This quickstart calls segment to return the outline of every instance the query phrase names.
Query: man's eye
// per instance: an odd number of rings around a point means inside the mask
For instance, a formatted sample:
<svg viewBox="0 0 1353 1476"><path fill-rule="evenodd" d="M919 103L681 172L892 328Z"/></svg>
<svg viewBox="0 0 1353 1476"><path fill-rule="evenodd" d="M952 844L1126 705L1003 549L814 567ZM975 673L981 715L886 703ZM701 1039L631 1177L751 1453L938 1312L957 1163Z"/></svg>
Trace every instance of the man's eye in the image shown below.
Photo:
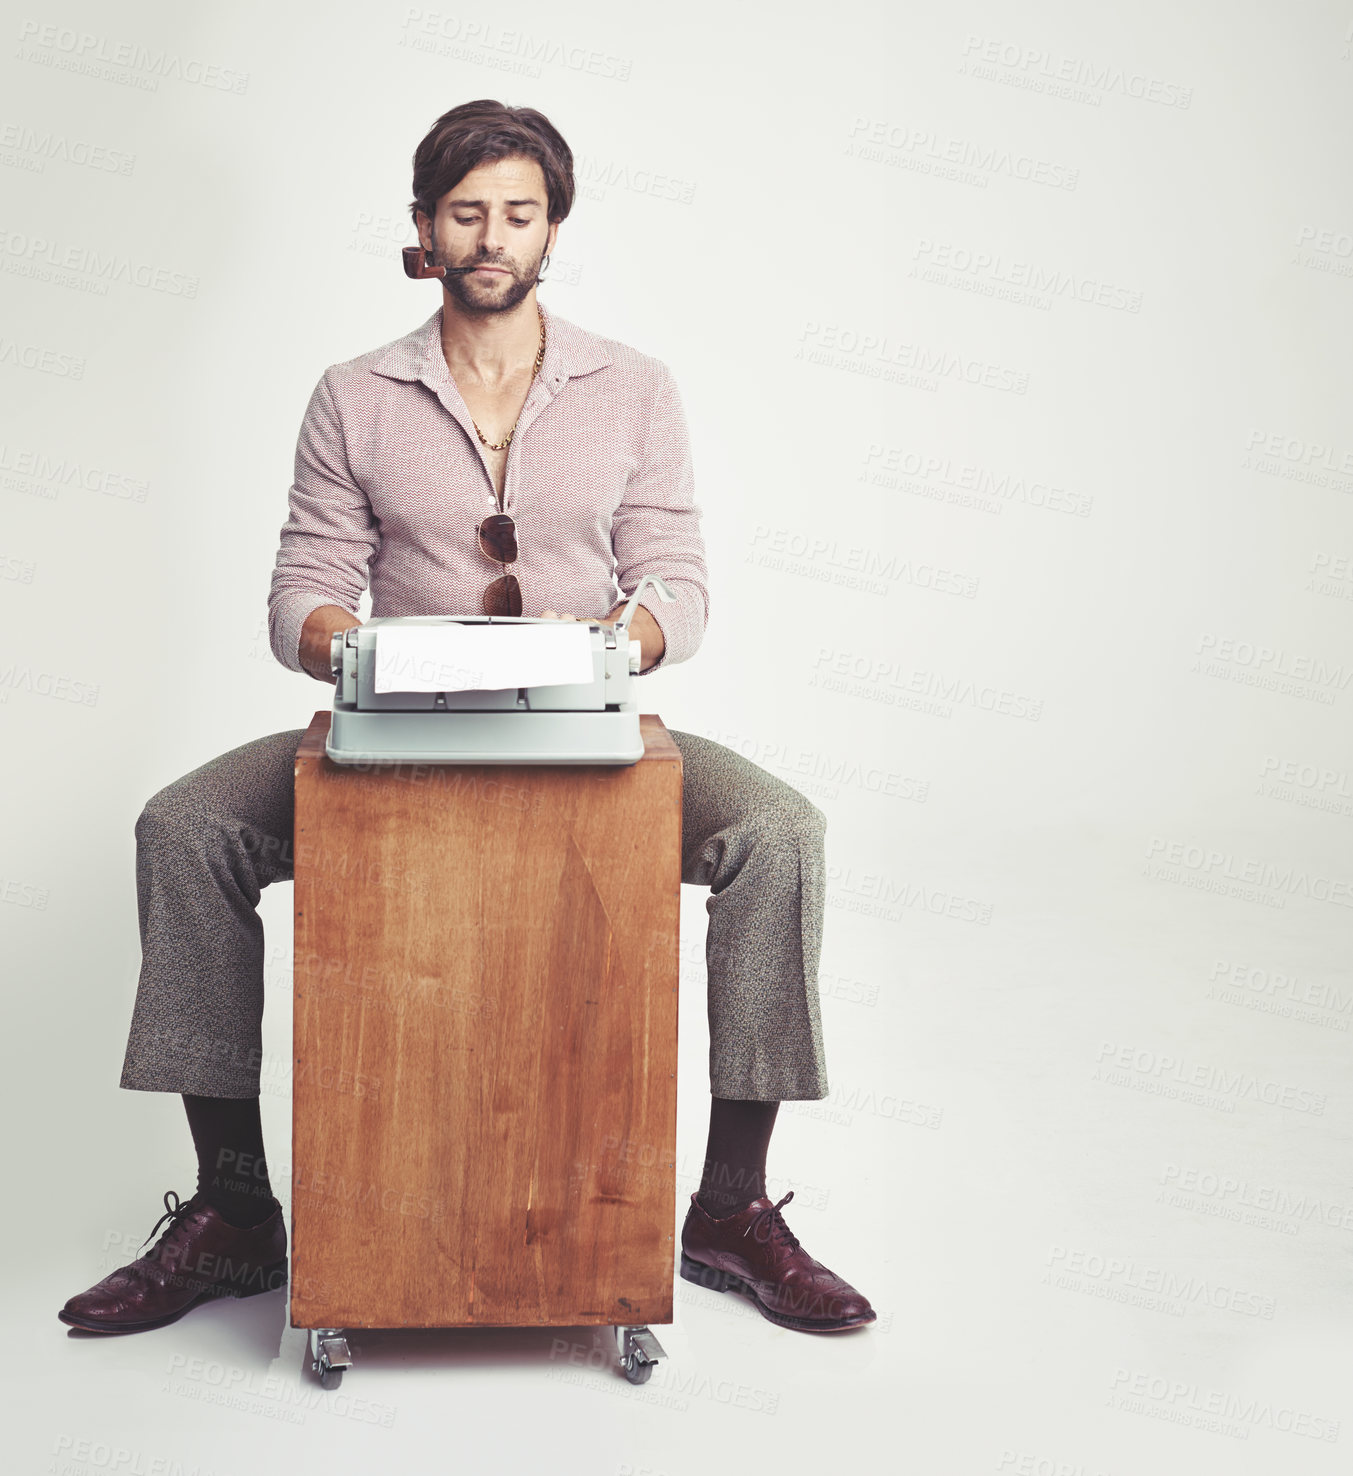
<svg viewBox="0 0 1353 1476"><path fill-rule="evenodd" d="M529 219L525 218L510 218L513 225L523 226L531 223Z"/></svg>

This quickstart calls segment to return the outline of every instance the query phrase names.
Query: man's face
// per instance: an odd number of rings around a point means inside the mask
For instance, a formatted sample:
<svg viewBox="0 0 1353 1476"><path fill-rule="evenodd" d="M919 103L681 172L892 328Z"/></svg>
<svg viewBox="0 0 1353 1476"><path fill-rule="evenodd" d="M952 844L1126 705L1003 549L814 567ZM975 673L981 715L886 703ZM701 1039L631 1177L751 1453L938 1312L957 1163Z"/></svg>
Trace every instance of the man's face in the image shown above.
<svg viewBox="0 0 1353 1476"><path fill-rule="evenodd" d="M547 193L543 170L537 161L521 156L486 163L471 171L436 203L435 228L421 211L417 218L420 240L436 265L447 267L476 266L476 270L443 278L443 287L465 313L480 316L507 311L519 304L534 287L543 257L552 247L558 227L547 222Z"/></svg>

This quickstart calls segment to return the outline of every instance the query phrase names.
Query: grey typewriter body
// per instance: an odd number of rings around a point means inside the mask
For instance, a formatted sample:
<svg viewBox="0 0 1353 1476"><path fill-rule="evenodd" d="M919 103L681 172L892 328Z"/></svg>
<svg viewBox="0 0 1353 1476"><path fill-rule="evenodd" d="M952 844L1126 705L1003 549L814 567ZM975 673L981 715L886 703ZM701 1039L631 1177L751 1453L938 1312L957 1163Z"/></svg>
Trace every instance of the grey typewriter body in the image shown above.
<svg viewBox="0 0 1353 1476"><path fill-rule="evenodd" d="M377 639L382 627L449 624L489 626L557 623L532 617L472 616L382 617L333 636L330 665L337 682L326 753L339 764L460 763L623 765L639 761L644 751L634 684L639 671L640 647L628 637L629 621L646 586L652 585L664 602L675 598L661 579L649 574L642 579L613 626L592 623L588 628L592 669L590 680L572 683L455 691L375 691Z"/></svg>

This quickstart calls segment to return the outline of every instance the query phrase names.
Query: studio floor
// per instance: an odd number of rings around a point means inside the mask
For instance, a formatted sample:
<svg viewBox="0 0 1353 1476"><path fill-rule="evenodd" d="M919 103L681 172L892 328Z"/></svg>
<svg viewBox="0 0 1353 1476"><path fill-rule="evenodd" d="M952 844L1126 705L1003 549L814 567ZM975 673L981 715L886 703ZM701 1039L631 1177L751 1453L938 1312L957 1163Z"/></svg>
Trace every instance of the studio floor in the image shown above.
<svg viewBox="0 0 1353 1476"><path fill-rule="evenodd" d="M110 1338L69 1331L54 1316L64 1299L131 1257L169 1186L190 1194L191 1145L173 1099L79 1085L65 1130L100 1144L42 1211L6 1219L9 1257L27 1268L10 1302L5 1384L24 1420L9 1435L14 1472L273 1473L337 1460L370 1470L407 1466L677 1476L762 1462L803 1473L887 1458L924 1476L1333 1473L1347 1470L1352 1352L1346 1335L1353 1225L1346 1059L1353 998L1342 979L1347 909L1312 894L1311 878L1271 868L1257 887L1148 834L1026 837L976 860L956 842L952 862L979 908L936 910L934 889L894 887L885 901L840 867L831 891L820 985L832 1087L827 1100L783 1105L768 1165L773 1196L795 1189L785 1218L811 1252L863 1289L880 1313L873 1327L835 1336L800 1335L766 1323L743 1299L676 1281L675 1322L655 1329L667 1354L645 1386L631 1386L615 1368L609 1328L353 1332L354 1365L337 1391L320 1390L282 1293L211 1305L152 1333ZM682 1207L698 1181L706 1120L702 890L684 888L678 1199ZM264 1091L264 1130L280 1162L289 1105L281 1087ZM266 1047L286 1059L288 1009L268 1014ZM273 935L284 938L289 887L264 900ZM1266 854L1259 836L1232 838L1230 857ZM287 959L269 959L281 999Z"/></svg>

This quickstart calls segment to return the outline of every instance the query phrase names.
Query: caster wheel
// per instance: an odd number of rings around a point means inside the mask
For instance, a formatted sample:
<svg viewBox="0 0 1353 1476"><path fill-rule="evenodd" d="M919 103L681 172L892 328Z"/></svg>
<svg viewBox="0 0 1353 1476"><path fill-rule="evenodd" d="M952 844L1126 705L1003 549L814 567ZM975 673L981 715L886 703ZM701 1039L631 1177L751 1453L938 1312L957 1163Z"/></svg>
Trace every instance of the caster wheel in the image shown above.
<svg viewBox="0 0 1353 1476"><path fill-rule="evenodd" d="M665 1355L661 1346L647 1326L617 1325L615 1329L620 1367L629 1383L640 1385L648 1382L657 1361Z"/></svg>
<svg viewBox="0 0 1353 1476"><path fill-rule="evenodd" d="M344 1370L352 1365L352 1357L350 1349L341 1329L323 1328L310 1330L308 1344L310 1371L316 1375L322 1389L331 1390L339 1387Z"/></svg>

